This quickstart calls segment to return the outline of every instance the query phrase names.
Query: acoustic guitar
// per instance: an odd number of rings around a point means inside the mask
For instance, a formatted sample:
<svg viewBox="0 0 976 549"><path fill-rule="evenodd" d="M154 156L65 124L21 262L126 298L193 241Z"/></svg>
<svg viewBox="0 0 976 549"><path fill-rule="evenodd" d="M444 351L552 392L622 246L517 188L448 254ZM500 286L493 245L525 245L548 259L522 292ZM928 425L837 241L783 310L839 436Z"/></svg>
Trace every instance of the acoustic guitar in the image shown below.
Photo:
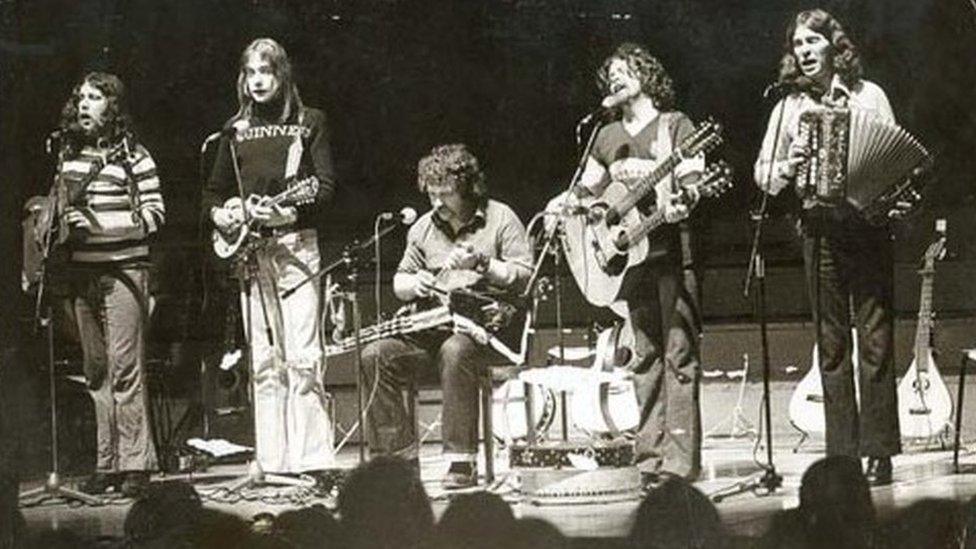
<svg viewBox="0 0 976 549"><path fill-rule="evenodd" d="M934 359L931 346L933 322L932 302L934 285L935 263L944 257L946 240L946 221L940 218L936 223L936 240L929 245L924 255L923 266L919 272L922 279L913 361L899 384L897 392L900 428L902 437L920 439L931 438L946 432L952 416L953 405L950 394L939 372Z"/></svg>
<svg viewBox="0 0 976 549"><path fill-rule="evenodd" d="M569 267L582 293L590 303L596 306L609 307L620 299L620 292L625 274L630 268L643 262L647 257L649 245L646 236L667 222L663 210L657 209L645 216L639 213L637 208L630 208L619 222L611 226L605 221L593 222L591 208L588 214L566 216L563 220L562 242ZM731 171L723 161L708 166L697 186L700 197L707 198L719 196L732 186L729 178ZM691 206L691 196L685 190L678 198ZM590 205L600 211L605 206Z"/></svg>

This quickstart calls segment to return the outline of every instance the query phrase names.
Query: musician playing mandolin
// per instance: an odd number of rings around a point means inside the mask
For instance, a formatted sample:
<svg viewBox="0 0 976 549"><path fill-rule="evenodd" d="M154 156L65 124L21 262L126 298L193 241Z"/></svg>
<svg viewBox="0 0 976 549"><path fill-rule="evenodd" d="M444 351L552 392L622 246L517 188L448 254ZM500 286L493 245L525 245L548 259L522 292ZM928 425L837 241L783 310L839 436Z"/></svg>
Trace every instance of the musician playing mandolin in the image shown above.
<svg viewBox="0 0 976 549"><path fill-rule="evenodd" d="M651 233L649 258L626 273L621 293L626 304L635 342L635 359L631 361L641 414L636 443L638 464L645 485L655 484L664 472L695 480L701 472L701 417L699 403L700 363L700 321L697 280L692 268L690 228L683 221L698 199L696 185L705 164L701 156L683 159L657 186L649 204L638 204L643 211L662 209L669 223ZM630 184L647 176L695 129L689 117L674 109L675 97L672 81L661 63L641 45L623 43L606 59L597 74L602 91L620 104L621 118L600 128L576 192L578 196L600 195L612 180Z"/></svg>
<svg viewBox="0 0 976 549"><path fill-rule="evenodd" d="M894 378L893 333L893 260L891 240L887 227L872 225L847 204L824 208L815 197L805 196L801 227L808 285L819 335L819 348L826 421L826 452L831 455L868 456L867 476L876 486L892 482L891 456L901 452ZM777 84L788 94L775 105L755 166L755 181L764 191L774 194L794 183L799 169L807 164L812 152L798 136L800 114L809 109L826 105L866 111L888 122L895 120L885 92L877 85L861 78L862 68L858 51L837 20L824 10L815 9L798 13L787 29ZM860 413L856 405L851 354L852 349L849 302L852 295L855 309L860 352ZM901 201L889 213L889 217L900 217L911 205Z"/></svg>
<svg viewBox="0 0 976 549"><path fill-rule="evenodd" d="M303 104L293 79L289 60L282 46L270 38L259 38L247 46L242 54L237 85L239 110L228 122L202 200L203 211L220 231L230 234L246 229L256 240L242 244L251 259L244 262L251 288L242 295L246 333L250 336L253 369L256 458L264 471L282 473L316 472L331 467L335 462L322 382L323 356L318 321L320 302L318 284L307 284L285 299L280 294L319 269L320 258L316 227L324 206L330 203L336 184L325 113ZM308 204L278 204L270 199L300 185L310 185L314 191Z"/></svg>
<svg viewBox="0 0 976 549"><path fill-rule="evenodd" d="M430 200L432 210L421 216L408 232L405 251L393 280L394 292L403 301L425 300L442 293L451 278L479 280L490 287L513 292L521 292L530 275L532 259L524 225L507 205L487 197L485 179L476 157L462 144L436 146L418 165L418 187ZM388 338L370 343L362 351L367 390L372 391L375 383L375 396L367 412L367 437L372 455L394 454L416 462L418 449L414 427L408 423L399 388L406 377L434 367L440 372L443 394L442 427L445 457L450 464L442 483L447 490L477 485L478 377L489 349L485 345L487 333L478 326L450 328Z"/></svg>

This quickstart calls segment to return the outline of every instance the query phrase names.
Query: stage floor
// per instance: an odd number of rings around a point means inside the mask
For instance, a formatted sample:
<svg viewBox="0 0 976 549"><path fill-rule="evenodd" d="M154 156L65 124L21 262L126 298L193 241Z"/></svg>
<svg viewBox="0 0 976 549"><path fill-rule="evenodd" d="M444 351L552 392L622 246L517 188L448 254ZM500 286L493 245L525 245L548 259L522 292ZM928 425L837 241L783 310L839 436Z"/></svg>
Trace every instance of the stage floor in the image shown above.
<svg viewBox="0 0 976 549"><path fill-rule="evenodd" d="M976 495L976 453L966 447L960 456L961 474L953 474L952 451L937 449L912 448L894 460L895 483L891 486L873 489L872 494L881 519L921 498L936 497L964 501ZM801 475L809 465L822 456L822 443L814 439L793 453L793 444L773 447L776 470L783 476L783 486L773 494L764 496L746 493L730 497L716 505L730 534L740 539L756 538L763 533L774 511L797 506ZM506 453L502 450L496 462L499 479L497 493L510 502L517 517L540 517L553 523L566 535L576 538L620 538L629 531L638 501L597 504L542 506L521 502L511 486ZM132 501L121 499L100 507L76 506L53 500L22 509L29 525L65 528L92 537L122 537L124 518ZM754 454L761 460L766 454L749 438L707 438L703 452L704 474L696 486L707 495L713 495L761 475L761 469L753 459ZM315 502L333 505L331 501L319 499L295 502L288 499L295 489L263 488L259 495L263 498L226 503L205 499L205 505L248 518L262 512L276 513ZM422 451L422 477L433 502L435 514L440 515L449 503L449 498L439 486L438 480L446 469L437 445L427 444ZM164 478L189 480L201 493L206 494L245 472L245 465L223 465L195 475L169 475ZM352 468L358 461L358 451L348 448L339 455L342 468ZM39 485L25 482L24 489Z"/></svg>

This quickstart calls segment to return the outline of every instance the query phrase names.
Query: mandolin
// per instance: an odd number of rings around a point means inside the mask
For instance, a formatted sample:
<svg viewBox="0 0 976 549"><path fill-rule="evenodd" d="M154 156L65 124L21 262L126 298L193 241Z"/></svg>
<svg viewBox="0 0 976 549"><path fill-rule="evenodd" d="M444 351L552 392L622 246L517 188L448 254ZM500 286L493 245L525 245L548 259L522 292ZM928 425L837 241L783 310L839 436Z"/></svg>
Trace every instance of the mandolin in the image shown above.
<svg viewBox="0 0 976 549"><path fill-rule="evenodd" d="M953 409L953 405L950 394L939 372L934 359L931 346L933 322L932 302L934 285L935 263L945 256L946 222L940 218L936 223L936 240L929 245L924 255L923 266L919 272L922 280L913 361L899 384L897 391L900 429L903 438L927 439L937 436L948 428Z"/></svg>

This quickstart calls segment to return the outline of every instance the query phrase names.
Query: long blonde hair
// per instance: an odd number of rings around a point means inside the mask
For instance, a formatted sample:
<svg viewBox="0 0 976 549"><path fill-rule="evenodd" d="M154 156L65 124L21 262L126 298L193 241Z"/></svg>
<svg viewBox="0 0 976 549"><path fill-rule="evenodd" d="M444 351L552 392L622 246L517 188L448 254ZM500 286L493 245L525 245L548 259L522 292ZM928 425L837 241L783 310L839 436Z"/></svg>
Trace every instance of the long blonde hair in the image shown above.
<svg viewBox="0 0 976 549"><path fill-rule="evenodd" d="M251 42L244 50L241 57L239 74L237 84L237 92L239 103L239 110L231 120L249 119L252 115L254 100L247 92L246 71L246 65L252 55L258 55L262 59L268 61L279 83L279 94L283 94L282 109L279 122L287 122L295 112L301 115L304 106L293 78L291 65L285 50L278 42L270 38L258 38Z"/></svg>

